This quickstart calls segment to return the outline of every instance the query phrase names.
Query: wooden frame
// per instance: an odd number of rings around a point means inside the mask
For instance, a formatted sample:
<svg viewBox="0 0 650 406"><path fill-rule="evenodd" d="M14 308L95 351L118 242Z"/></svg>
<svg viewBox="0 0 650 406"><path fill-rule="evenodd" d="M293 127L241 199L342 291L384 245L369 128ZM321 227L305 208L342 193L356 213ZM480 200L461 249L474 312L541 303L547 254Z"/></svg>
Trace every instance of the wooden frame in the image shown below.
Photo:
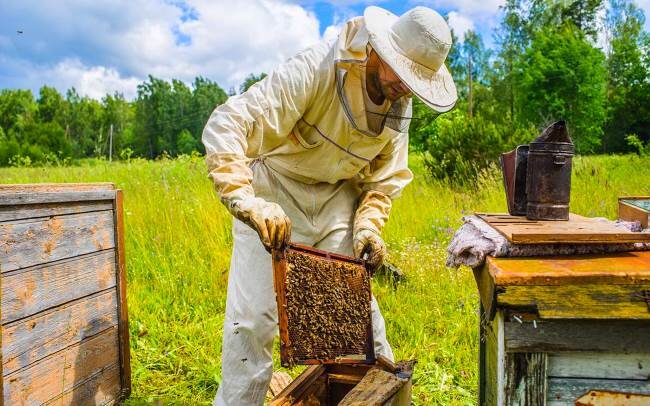
<svg viewBox="0 0 650 406"><path fill-rule="evenodd" d="M278 309L278 319L280 343L281 362L283 366L289 366L289 352L292 345L289 335L289 331L287 311L287 302L285 284L287 272L287 267L286 252L289 250L307 254L331 261L342 261L361 265L365 267L365 261L353 257L321 250L302 244L291 243L285 249L272 251L274 275L274 284ZM371 364L375 362L375 358L372 328L372 323L368 323L367 332L365 359L349 358L340 358L323 360L311 358L311 359L300 361L299 364L309 365L326 364ZM371 286L369 284L369 294L372 298Z"/></svg>
<svg viewBox="0 0 650 406"><path fill-rule="evenodd" d="M30 402L56 401L66 405L89 400L96 394L111 399L109 403L120 402L131 394L131 381L124 234L123 193L111 183L0 185L0 244L7 250L0 264L3 304L0 308L2 323L2 337L0 343L10 356L6 358L0 354L0 387L3 391L0 406L18 391L28 391ZM60 389L42 386L50 383L27 373L36 364L40 371L63 377L64 386ZM69 324L60 322L70 316L75 325L61 334L56 329ZM49 337L40 335L40 330L63 338L46 341ZM27 334L24 324L28 322L35 332ZM53 237L44 244L38 244L46 234ZM31 244L37 244L33 251L21 252ZM23 292L25 280L34 286ZM31 299L25 302L18 295L26 295ZM17 358L23 351L28 357ZM87 224L83 221L97 221ZM44 227L40 234L38 227Z"/></svg>

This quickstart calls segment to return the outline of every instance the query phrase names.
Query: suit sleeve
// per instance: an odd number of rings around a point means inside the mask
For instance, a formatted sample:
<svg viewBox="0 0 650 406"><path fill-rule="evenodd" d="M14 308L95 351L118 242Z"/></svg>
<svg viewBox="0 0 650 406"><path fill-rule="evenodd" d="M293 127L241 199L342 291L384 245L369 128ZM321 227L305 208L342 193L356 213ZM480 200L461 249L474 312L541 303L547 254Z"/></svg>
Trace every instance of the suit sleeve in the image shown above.
<svg viewBox="0 0 650 406"><path fill-rule="evenodd" d="M317 87L316 74L319 64L324 56L321 48L315 47L303 52L285 62L263 80L255 84L242 94L231 97L213 111L203 131L202 140L206 150L206 159L210 178L213 182L216 191L223 203L230 209L237 201L255 196L251 185L253 174L248 165L250 160L259 156L262 146L272 147L274 143L278 145L284 141L298 120L304 113Z"/></svg>

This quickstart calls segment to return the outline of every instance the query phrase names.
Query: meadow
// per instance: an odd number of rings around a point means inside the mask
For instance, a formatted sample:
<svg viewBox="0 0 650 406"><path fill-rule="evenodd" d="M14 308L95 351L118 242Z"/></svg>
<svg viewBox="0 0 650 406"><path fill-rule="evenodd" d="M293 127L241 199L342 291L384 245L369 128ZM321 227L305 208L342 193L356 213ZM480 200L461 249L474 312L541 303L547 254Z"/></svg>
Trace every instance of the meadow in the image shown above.
<svg viewBox="0 0 650 406"><path fill-rule="evenodd" d="M124 190L129 319L130 323L133 391L129 404L169 403L198 405L210 404L220 381L221 336L231 244L231 219L216 197L206 173L206 167L201 157L182 156L176 159L134 160L110 163L102 160L88 160L72 167L0 168L0 183L111 181ZM386 276L375 277L373 288L387 323L387 331L397 359L418 359L414 381L414 405L474 405L477 398L478 362L478 298L470 269L456 270L445 268L446 246L463 215L478 211L504 212L506 207L500 174L495 167L484 171L474 185L464 188L428 178L420 158L414 155L410 157L415 180L395 203L384 236L389 248L389 260L403 270L407 278L398 284ZM583 215L616 218L616 198L620 195L650 195L650 158L626 155L577 157L574 162L571 211ZM290 373L295 376L302 370L295 367Z"/></svg>

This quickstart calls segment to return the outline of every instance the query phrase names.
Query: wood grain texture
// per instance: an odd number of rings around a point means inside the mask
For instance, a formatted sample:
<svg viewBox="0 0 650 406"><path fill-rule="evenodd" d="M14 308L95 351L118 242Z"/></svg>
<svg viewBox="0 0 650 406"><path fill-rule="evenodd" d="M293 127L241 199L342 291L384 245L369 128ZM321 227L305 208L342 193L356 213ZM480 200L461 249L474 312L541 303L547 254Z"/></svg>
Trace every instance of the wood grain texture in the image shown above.
<svg viewBox="0 0 650 406"><path fill-rule="evenodd" d="M497 296L497 303L499 307L518 309L536 309L540 317L544 319L627 319L650 320L650 313L648 305L638 293L650 289L650 283L643 284L618 285L612 284L594 284L555 286L506 286Z"/></svg>
<svg viewBox="0 0 650 406"><path fill-rule="evenodd" d="M74 202L112 200L116 197L114 190L89 190L87 191L68 191L46 192L7 193L0 193L0 206L13 206L37 204L57 203Z"/></svg>
<svg viewBox="0 0 650 406"><path fill-rule="evenodd" d="M16 220L16 221L0 223L0 268L3 273L9 271L81 255L114 247L113 211L101 211L97 212L57 216L47 219Z"/></svg>
<svg viewBox="0 0 650 406"><path fill-rule="evenodd" d="M485 375L484 382L485 390L484 395L480 398L485 402L480 406L503 405L505 400L505 353L503 321L502 312L498 311L493 321L485 326Z"/></svg>
<svg viewBox="0 0 650 406"><path fill-rule="evenodd" d="M16 206L0 206L0 222L31 218L46 217L68 214L75 214L94 211L111 210L113 207L112 201L109 200L105 201L92 201L79 203L75 202L22 205Z"/></svg>
<svg viewBox="0 0 650 406"><path fill-rule="evenodd" d="M650 216L650 212L640 207L632 205L622 200L633 200L640 199L645 200L650 199L650 197L629 197L627 198L619 198L618 205L618 217L620 220L631 221L639 221L643 228L648 228L649 224Z"/></svg>
<svg viewBox="0 0 650 406"><path fill-rule="evenodd" d="M557 285L598 283L607 284L634 284L646 282L650 282L650 251L631 252L597 255L542 257L501 258L487 257L486 266L496 286L524 285Z"/></svg>
<svg viewBox="0 0 650 406"><path fill-rule="evenodd" d="M110 190L116 189L112 182L91 182L89 183L45 183L23 184L0 184L0 194L30 193L35 192L51 192L74 191Z"/></svg>
<svg viewBox="0 0 650 406"><path fill-rule="evenodd" d="M650 395L633 394L618 392L594 391L590 391L576 401L575 406L609 406L613 405L636 406L647 406L650 402Z"/></svg>
<svg viewBox="0 0 650 406"><path fill-rule="evenodd" d="M406 380L402 380L398 378L393 374L377 368L372 368L361 380L342 400L339 404L341 406L353 406L358 405L377 406L381 406L401 388Z"/></svg>
<svg viewBox="0 0 650 406"><path fill-rule="evenodd" d="M118 359L117 327L112 327L99 334L56 353L28 367L17 371L5 377L4 396L5 403L13 405L26 405L41 404L53 399L70 390L90 377L115 364Z"/></svg>
<svg viewBox="0 0 650 406"><path fill-rule="evenodd" d="M559 353L549 354L548 373L550 377L596 378L613 379L635 379L644 380L650 378L650 353L636 353L632 354L618 353L569 352L571 353Z"/></svg>
<svg viewBox="0 0 650 406"><path fill-rule="evenodd" d="M625 353L650 353L650 324L646 321L612 320L605 321L599 320L538 320L536 329L532 322L519 323L515 321L505 321L505 347L507 352L533 352L538 351L549 352L579 351Z"/></svg>
<svg viewBox="0 0 650 406"><path fill-rule="evenodd" d="M36 362L99 332L117 325L117 296L115 288L87 297L19 321L2 326L3 375L5 376Z"/></svg>
<svg viewBox="0 0 650 406"><path fill-rule="evenodd" d="M543 221L529 220L522 216L512 216L505 214L494 214L476 213L480 218L488 223L510 241L516 244L582 243L625 243L650 241L650 233L629 232L610 223L604 222L570 213L569 221Z"/></svg>
<svg viewBox="0 0 650 406"><path fill-rule="evenodd" d="M106 250L97 252L16 271L4 273L2 280L2 323L5 324L71 301L115 286L116 282L116 262L114 250Z"/></svg>
<svg viewBox="0 0 650 406"><path fill-rule="evenodd" d="M117 291L118 295L119 335L120 371L121 389L119 400L130 396L131 390L130 342L128 319L127 296L127 276L125 256L125 235L123 211L123 194L121 190L116 190L116 197L114 203L114 219L113 223L115 228L114 233L116 237L116 264L118 272L117 279L118 287Z"/></svg>
<svg viewBox="0 0 650 406"><path fill-rule="evenodd" d="M48 406L104 406L114 404L119 400L118 395L120 392L120 377L118 364L114 364L97 372L81 383L76 385L72 389L45 403Z"/></svg>
<svg viewBox="0 0 650 406"><path fill-rule="evenodd" d="M292 400L297 400L302 399L306 392L308 392L311 385L321 376L326 373L326 365L315 365L308 367L268 404L271 406L288 406L292 404Z"/></svg>
<svg viewBox="0 0 650 406"><path fill-rule="evenodd" d="M506 396L505 406L517 406L521 405L534 406L544 406L546 398L546 389L547 355L544 353L510 353L506 355L506 386L505 390Z"/></svg>
<svg viewBox="0 0 650 406"><path fill-rule="evenodd" d="M591 390L599 390L645 394L650 394L650 380L618 380L596 379L580 379L552 378L548 380L547 401L547 406L573 406L575 401Z"/></svg>

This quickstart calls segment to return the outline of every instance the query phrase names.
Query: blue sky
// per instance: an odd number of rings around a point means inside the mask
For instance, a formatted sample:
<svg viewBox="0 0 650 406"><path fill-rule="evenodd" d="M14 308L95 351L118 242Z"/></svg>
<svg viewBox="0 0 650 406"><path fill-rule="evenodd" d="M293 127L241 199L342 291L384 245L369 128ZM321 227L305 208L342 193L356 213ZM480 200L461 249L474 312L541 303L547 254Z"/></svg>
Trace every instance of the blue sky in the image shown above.
<svg viewBox="0 0 650 406"><path fill-rule="evenodd" d="M168 80L174 78L191 83L196 76L204 76L216 81L225 89L236 88L249 73L267 72L295 53L321 40L334 37L346 19L361 14L367 5L379 5L398 15L417 5L429 6L446 16L457 34L472 28L482 34L486 43L491 45L492 31L499 21L499 7L504 0L396 0L376 1L352 0L31 0L0 0L0 88L30 88L36 93L44 83L63 91L73 86L82 94L99 99L107 93L121 92L128 98L135 98L137 85L145 80L149 74ZM641 7L650 5L650 0L641 0Z"/></svg>

